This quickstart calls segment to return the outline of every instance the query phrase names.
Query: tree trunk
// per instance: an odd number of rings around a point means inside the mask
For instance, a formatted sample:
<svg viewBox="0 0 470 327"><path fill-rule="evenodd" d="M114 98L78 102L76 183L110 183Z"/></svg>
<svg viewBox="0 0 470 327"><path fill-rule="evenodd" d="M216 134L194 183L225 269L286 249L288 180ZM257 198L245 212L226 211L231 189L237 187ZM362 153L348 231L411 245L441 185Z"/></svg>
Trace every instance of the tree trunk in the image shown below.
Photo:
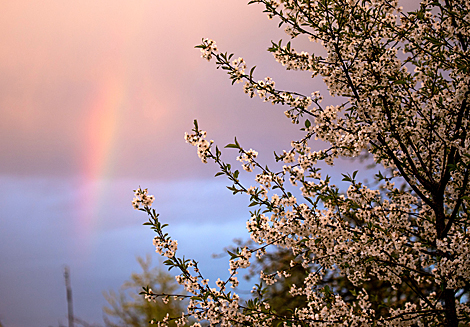
<svg viewBox="0 0 470 327"><path fill-rule="evenodd" d="M444 293L446 316L446 326L451 327L458 327L458 322L455 303L455 293L453 289L446 289Z"/></svg>

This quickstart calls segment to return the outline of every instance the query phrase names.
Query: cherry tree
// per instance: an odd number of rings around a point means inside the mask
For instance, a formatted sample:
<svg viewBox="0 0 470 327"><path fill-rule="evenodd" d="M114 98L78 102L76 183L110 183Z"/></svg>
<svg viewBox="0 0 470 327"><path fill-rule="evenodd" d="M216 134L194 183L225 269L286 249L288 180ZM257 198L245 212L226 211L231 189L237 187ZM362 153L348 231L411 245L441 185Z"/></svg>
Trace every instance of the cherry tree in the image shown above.
<svg viewBox="0 0 470 327"><path fill-rule="evenodd" d="M291 38L305 37L324 46L326 55L296 51L291 42L274 42L269 50L277 61L288 70L308 71L314 77L321 76L330 94L341 100L340 105L324 105L319 91L307 94L278 89L270 76L258 81L243 58L219 51L214 40L206 39L199 46L202 56L227 72L233 83L241 83L248 96L283 106L288 119L300 126L304 136L291 142L292 147L274 156L284 166L278 172L257 161L257 151L243 147L237 140L224 147L237 149L243 171L254 174L255 185L243 185L238 170L222 160L222 151L195 122L191 133L185 135L185 141L195 146L202 162L214 162L230 182L232 194L245 193L253 210L246 226L255 247L241 246L230 252L230 278L208 282L200 272L197 261L185 258L177 253L177 242L164 232L165 225L151 205L153 200L145 188L136 190L133 206L149 214L149 224L156 233L154 243L157 252L167 257L165 264L178 270L177 280L190 293L187 311L180 316L151 321L165 327L173 319L179 325L185 324L190 316L200 322L207 321L212 325L269 326L275 321L290 326L455 326L470 323L470 231L469 227L470 109L470 52L468 48L470 32L470 2L466 0L423 0L412 12L404 12L397 0L251 0L262 5L269 19L276 19ZM254 286L252 299L244 301L231 289L238 285L237 275L240 269L249 267L252 254L262 258L271 247L279 247L293 253L290 262L272 273L260 272L260 283ZM368 153L378 166L375 183L369 184L357 180L356 173L343 175L342 192L318 166L320 160L332 166L337 158L354 157ZM305 298L305 304L288 313L280 314L271 308L265 289L286 277L298 265L308 270L302 282L291 286L289 296ZM414 295L404 298L398 293L386 299L374 293L374 289L366 285L379 281L391 289L405 288ZM333 273L349 282L330 286L324 283ZM162 296L145 287L143 293L150 302ZM320 149L310 148L316 138L328 145ZM350 289L345 292L344 285L352 285Z"/></svg>

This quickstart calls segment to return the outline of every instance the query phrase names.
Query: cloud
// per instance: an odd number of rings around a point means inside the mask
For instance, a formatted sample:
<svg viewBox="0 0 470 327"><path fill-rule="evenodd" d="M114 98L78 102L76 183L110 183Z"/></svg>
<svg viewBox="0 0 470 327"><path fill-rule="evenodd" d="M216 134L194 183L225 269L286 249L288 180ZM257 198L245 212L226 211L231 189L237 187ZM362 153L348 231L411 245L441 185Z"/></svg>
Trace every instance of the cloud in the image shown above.
<svg viewBox="0 0 470 327"><path fill-rule="evenodd" d="M90 322L99 322L101 318L101 308L105 303L101 290L116 289L139 267L134 257L154 252L152 230L141 224L148 219L145 214L131 208L132 189L136 184L135 180L113 180L84 185L75 179L47 178L16 178L4 176L0 178L2 186L9 191L1 193L2 215L0 222L0 261L9 263L0 270L0 293L4 295L0 299L0 320L7 326L41 325L54 325L65 313L65 291L62 274L64 265L71 266L75 309L77 316ZM246 199L234 197L225 191L222 183L214 180L207 182L194 180L185 182L163 182L147 181L152 193L156 195L155 206L160 213L163 222L169 223L168 231L174 238L179 240L181 252L200 261L204 271L212 281L218 275L224 276L228 271L225 263L211 259L212 253L220 253L223 247L229 245L233 238L246 235L244 222L247 218ZM81 208L83 196L90 193L98 196L92 207ZM28 307L28 314L22 314L24 307Z"/></svg>
<svg viewBox="0 0 470 327"><path fill-rule="evenodd" d="M1 4L1 9L6 19L0 23L0 109L2 116L0 123L0 148L3 154L0 172L6 174L49 176L111 175L121 177L179 178L204 171L183 141L183 133L191 129L193 119L198 118L211 137L224 145L237 136L249 146L269 149L272 144L290 145L285 136L297 137L297 127L291 126L284 117L282 108L264 104L258 99L248 99L239 85L231 86L228 77L213 64L201 59L196 46L204 36L218 40L221 49L246 57L249 64L258 65L259 79L269 75L282 78L278 85L288 88L294 80L300 86L311 83L309 76L284 78L283 70L265 50L270 44L270 39L284 36L262 14L259 6L247 6L241 1L174 1L82 1L78 2L50 1L39 3L23 0Z"/></svg>

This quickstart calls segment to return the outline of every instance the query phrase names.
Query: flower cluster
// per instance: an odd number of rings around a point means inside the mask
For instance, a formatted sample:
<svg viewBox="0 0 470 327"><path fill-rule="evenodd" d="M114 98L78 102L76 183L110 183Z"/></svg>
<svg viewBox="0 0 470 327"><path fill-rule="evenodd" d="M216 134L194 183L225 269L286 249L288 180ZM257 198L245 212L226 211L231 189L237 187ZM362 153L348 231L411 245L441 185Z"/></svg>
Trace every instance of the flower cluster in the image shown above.
<svg viewBox="0 0 470 327"><path fill-rule="evenodd" d="M178 242L175 240L165 239L158 236L154 236L153 244L156 248L156 252L169 258L171 258L174 256L177 249Z"/></svg>
<svg viewBox="0 0 470 327"><path fill-rule="evenodd" d="M231 256L233 257L229 262L230 266L229 270L231 274L235 274L238 269L241 268L246 268L250 266L251 251L246 247L244 247L240 252L239 250L236 256Z"/></svg>
<svg viewBox="0 0 470 327"><path fill-rule="evenodd" d="M189 134L185 133L184 138L186 142L192 145L197 147L198 158L199 157L203 163L207 163L207 159L208 153L213 142L212 140L210 141L205 140L206 135L206 131L201 131L197 130L194 134Z"/></svg>
<svg viewBox="0 0 470 327"><path fill-rule="evenodd" d="M201 57L204 58L209 61L211 60L214 53L217 53L218 50L215 41L212 40L207 38L204 38L201 46L200 45Z"/></svg>
<svg viewBox="0 0 470 327"><path fill-rule="evenodd" d="M316 66L315 58L305 51L298 53L293 47L292 49L289 42L288 44L283 46L279 45L273 44L272 53L277 62L281 63L288 70L314 71L314 67ZM293 60L294 57L297 60Z"/></svg>
<svg viewBox="0 0 470 327"><path fill-rule="evenodd" d="M156 198L152 195L148 195L148 189L141 189L140 187L136 190L134 190L135 197L132 201L132 205L134 209L138 209L142 207L150 207L155 199Z"/></svg>
<svg viewBox="0 0 470 327"><path fill-rule="evenodd" d="M237 161L239 161L243 164L242 166L245 171L249 172L253 171L253 169L255 166L255 161L254 161L258 155L258 152L252 149L251 149L247 151L243 151L237 158Z"/></svg>
<svg viewBox="0 0 470 327"><path fill-rule="evenodd" d="M275 81L270 77L265 77L265 79L257 81L258 82L250 81L245 83L243 88L245 93L252 97L253 97L257 94L264 102L271 102L276 99L274 95L272 95L275 89ZM239 80L236 81L239 82Z"/></svg>
<svg viewBox="0 0 470 327"><path fill-rule="evenodd" d="M238 59L232 61L232 66L234 69L234 82L235 80L238 84L241 81L243 76L244 76L246 67L247 67L245 62L243 58L239 57Z"/></svg>

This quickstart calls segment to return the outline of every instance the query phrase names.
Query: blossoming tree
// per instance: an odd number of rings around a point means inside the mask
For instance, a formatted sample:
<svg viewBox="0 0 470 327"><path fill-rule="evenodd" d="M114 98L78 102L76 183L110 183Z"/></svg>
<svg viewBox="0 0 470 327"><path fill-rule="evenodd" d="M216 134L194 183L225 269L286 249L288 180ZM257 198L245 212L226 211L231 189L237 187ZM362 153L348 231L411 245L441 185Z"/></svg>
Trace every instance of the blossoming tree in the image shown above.
<svg viewBox="0 0 470 327"><path fill-rule="evenodd" d="M186 323L188 316L222 326L270 326L274 320L286 326L454 326L470 323L470 232L469 228L470 110L470 52L468 48L470 32L470 2L466 0L423 0L413 12L404 12L396 0L251 0L264 5L268 18L276 18L292 38L306 36L311 42L320 42L327 55L296 51L290 43L274 42L269 50L286 69L308 71L314 76L321 76L330 93L343 101L340 105L323 105L320 93L305 94L277 89L272 79L256 80L243 59L219 51L214 41L205 38L199 47L203 57L227 71L232 81L244 83L244 91L250 96L284 106L286 116L301 127L305 137L292 141L292 147L275 157L285 165L280 171L271 170L257 160L257 151L246 149L236 141L225 148L237 148L244 171L256 173L254 186L243 185L239 177L239 171L223 161L221 151L196 124L191 134L185 134L186 141L195 146L202 162L213 161L221 170L215 175L225 175L232 184L229 188L234 194L246 193L255 209L246 225L255 247L240 247L230 253L230 278L216 281L216 287L212 288L200 272L196 261L178 255L176 241L163 231L165 225L151 206L153 199L142 189L137 189L133 205L150 216L149 223L156 232L154 243L158 252L167 257L166 264L179 270L177 280L191 295L186 313L179 317L167 317L157 323L164 326L173 318L180 325ZM260 273L261 282L254 287L252 300L244 301L229 288L238 286L237 273L250 265L252 253L261 258L272 245L291 251L294 259L274 273ZM320 160L332 165L338 157L354 157L368 152L377 165L376 184L368 185L357 180L356 173L342 176L347 190L342 193L316 165ZM290 287L291 296L303 296L306 304L282 315L273 310L265 296L265 288L286 276L299 264L309 272L300 284ZM404 300L399 294L386 300L374 294L374 288L364 287L370 280L379 281L394 289L404 287L414 294ZM353 287L347 295L341 284L330 287L323 282L332 272L346 279ZM329 145L323 149L311 149L313 139L321 139ZM145 287L144 293L148 300L157 300L160 295Z"/></svg>

